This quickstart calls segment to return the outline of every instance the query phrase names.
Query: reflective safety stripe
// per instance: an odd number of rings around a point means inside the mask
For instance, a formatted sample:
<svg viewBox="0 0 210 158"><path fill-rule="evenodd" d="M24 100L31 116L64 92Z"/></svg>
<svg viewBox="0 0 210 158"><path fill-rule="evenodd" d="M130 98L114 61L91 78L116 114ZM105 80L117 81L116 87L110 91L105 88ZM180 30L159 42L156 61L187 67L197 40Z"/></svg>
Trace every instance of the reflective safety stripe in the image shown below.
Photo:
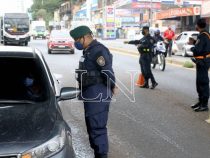
<svg viewBox="0 0 210 158"><path fill-rule="evenodd" d="M202 32L202 34L206 34L210 40L210 35L206 32Z"/></svg>
<svg viewBox="0 0 210 158"><path fill-rule="evenodd" d="M194 58L198 59L202 59L209 58L210 56L210 52L208 55L204 56L195 56Z"/></svg>

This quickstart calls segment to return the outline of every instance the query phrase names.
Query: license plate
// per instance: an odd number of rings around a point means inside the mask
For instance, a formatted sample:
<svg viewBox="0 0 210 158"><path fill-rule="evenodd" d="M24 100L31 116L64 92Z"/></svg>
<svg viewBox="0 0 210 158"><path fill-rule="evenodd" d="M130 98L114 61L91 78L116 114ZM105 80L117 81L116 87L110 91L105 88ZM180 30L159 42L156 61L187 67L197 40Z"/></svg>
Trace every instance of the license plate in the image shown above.
<svg viewBox="0 0 210 158"><path fill-rule="evenodd" d="M16 37L16 40L19 40L19 37Z"/></svg>
<svg viewBox="0 0 210 158"><path fill-rule="evenodd" d="M57 46L60 48L65 48L65 46Z"/></svg>

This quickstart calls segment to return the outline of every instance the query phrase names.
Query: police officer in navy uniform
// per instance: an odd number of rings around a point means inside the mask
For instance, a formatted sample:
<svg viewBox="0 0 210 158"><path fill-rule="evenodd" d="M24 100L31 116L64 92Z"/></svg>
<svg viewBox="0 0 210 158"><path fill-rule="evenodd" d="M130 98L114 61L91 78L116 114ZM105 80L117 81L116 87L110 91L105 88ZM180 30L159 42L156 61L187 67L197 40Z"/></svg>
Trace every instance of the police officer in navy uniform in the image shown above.
<svg viewBox="0 0 210 158"><path fill-rule="evenodd" d="M91 147L94 150L95 158L108 158L108 145L107 124L109 108L112 96L115 92L116 88L115 87L115 78L112 66L112 55L107 48L96 40L93 39L92 33L89 27L85 26L79 26L70 32L70 35L74 38L75 42L75 47L79 50L83 50L83 55L80 60L79 67L76 71L77 77L77 81L79 82L79 86L81 90L81 93L79 98L83 100L84 104L85 114L85 119Z"/></svg>
<svg viewBox="0 0 210 158"><path fill-rule="evenodd" d="M151 66L153 51L154 46L155 42L154 38L150 35L149 31L149 27L148 26L144 26L146 27L143 27L142 33L144 36L143 38L139 40L135 40L127 42L125 42L125 43L137 45L138 46L138 50L140 54L140 58L139 62L141 67L141 71L145 79L145 82L143 86L140 87L143 88L149 88L149 79L151 79L152 85L151 89L154 89L158 84L155 80L155 79L151 70Z"/></svg>
<svg viewBox="0 0 210 158"><path fill-rule="evenodd" d="M196 84L198 95L199 100L198 103L194 104L192 107L196 113L197 112L208 111L209 89L209 79L208 72L210 65L210 37L209 32L206 31L206 23L205 19L199 19L197 22L196 26L196 30L200 32L200 35L199 33L196 43L195 41L195 46L191 48L191 52L192 51L194 56L193 60L196 64ZM192 44L194 43L193 41Z"/></svg>

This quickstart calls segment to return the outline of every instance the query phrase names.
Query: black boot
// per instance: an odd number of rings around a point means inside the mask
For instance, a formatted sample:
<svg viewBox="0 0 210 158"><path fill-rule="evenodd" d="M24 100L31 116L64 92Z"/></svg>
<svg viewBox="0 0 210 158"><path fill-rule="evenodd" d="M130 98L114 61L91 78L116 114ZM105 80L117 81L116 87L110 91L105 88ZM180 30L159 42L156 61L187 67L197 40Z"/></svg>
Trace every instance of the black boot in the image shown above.
<svg viewBox="0 0 210 158"><path fill-rule="evenodd" d="M108 158L108 155L105 154L105 155L96 154L95 157L96 158Z"/></svg>
<svg viewBox="0 0 210 158"><path fill-rule="evenodd" d="M191 108L194 109L195 109L201 106L200 100L198 103L197 101L197 103L192 105Z"/></svg>
<svg viewBox="0 0 210 158"><path fill-rule="evenodd" d="M148 81L145 81L144 85L140 86L140 88L149 88L149 86Z"/></svg>
<svg viewBox="0 0 210 158"><path fill-rule="evenodd" d="M159 83L155 82L153 83L152 84L151 89L156 89L154 88L158 86L158 84Z"/></svg>
<svg viewBox="0 0 210 158"><path fill-rule="evenodd" d="M202 99L199 98L199 101L195 104L191 105L191 108L194 109L195 109L201 106Z"/></svg>
<svg viewBox="0 0 210 158"><path fill-rule="evenodd" d="M203 98L200 103L200 106L194 109L195 112L200 112L209 111L208 104L208 98Z"/></svg>

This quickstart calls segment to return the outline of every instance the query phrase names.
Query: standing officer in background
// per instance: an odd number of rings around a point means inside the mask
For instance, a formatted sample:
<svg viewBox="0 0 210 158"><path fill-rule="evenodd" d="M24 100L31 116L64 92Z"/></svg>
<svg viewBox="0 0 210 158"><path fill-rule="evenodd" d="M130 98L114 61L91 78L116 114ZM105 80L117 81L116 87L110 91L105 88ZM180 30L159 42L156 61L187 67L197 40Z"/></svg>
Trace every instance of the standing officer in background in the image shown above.
<svg viewBox="0 0 210 158"><path fill-rule="evenodd" d="M140 54L140 58L139 62L141 67L141 71L145 79L145 82L143 86L140 87L143 88L149 88L149 79L151 79L152 85L151 89L154 89L158 84L155 80L155 79L152 73L151 68L152 57L153 49L155 42L155 40L151 36L149 32L149 27L145 26L144 28L143 26L142 34L145 36L142 39L138 40L137 40L126 42L123 43L133 44L138 46L138 50Z"/></svg>
<svg viewBox="0 0 210 158"><path fill-rule="evenodd" d="M210 65L210 38L209 31L208 33L205 29L206 27L206 23L205 19L199 19L197 22L196 26L196 30L200 32L200 33L196 42L195 42L195 46L191 48L191 52L192 51L194 56L193 60L196 64L196 84L199 100L196 104L192 106L195 112L208 111L209 89L209 79L208 72ZM191 42L192 45L194 42Z"/></svg>
<svg viewBox="0 0 210 158"><path fill-rule="evenodd" d="M85 118L87 130L91 147L94 150L95 158L108 158L108 144L107 125L109 108L112 96L115 92L115 78L112 66L112 55L106 47L97 41L93 39L92 32L89 27L85 26L79 26L70 32L70 35L74 38L75 42L75 47L79 50L83 50L83 55L80 60L79 67L76 71L77 75L77 81L79 82L79 86L81 90L80 99L82 99L84 103L85 114Z"/></svg>

